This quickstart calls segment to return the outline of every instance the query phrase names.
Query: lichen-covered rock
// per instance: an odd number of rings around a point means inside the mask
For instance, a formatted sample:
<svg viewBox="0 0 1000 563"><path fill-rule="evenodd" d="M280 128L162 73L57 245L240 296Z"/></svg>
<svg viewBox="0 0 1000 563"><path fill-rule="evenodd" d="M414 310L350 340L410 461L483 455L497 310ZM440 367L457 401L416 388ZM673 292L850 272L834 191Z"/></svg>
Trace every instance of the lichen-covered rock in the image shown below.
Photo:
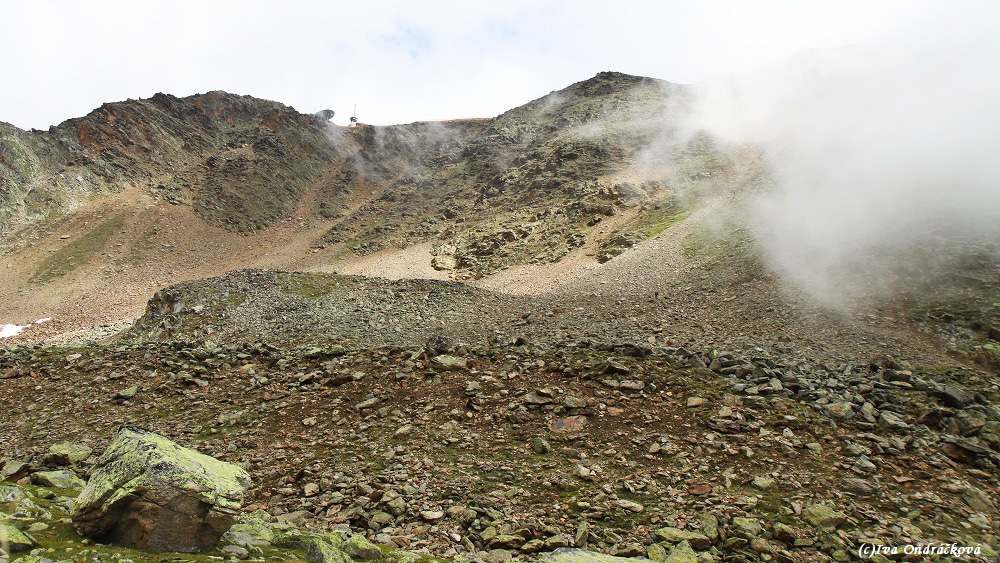
<svg viewBox="0 0 1000 563"><path fill-rule="evenodd" d="M353 559L358 560L368 560L383 559L383 554L379 547L365 538L363 535L355 534L345 541L341 549Z"/></svg>
<svg viewBox="0 0 1000 563"><path fill-rule="evenodd" d="M90 480L77 499L72 518L74 526L80 534L98 541L158 551L192 552L210 549L231 526L250 482L248 474L239 467L182 447L159 435L142 429L126 426L121 429L98 461Z"/></svg>
<svg viewBox="0 0 1000 563"><path fill-rule="evenodd" d="M14 482L28 475L29 469L29 465L25 462L18 460L12 460L6 462L0 470L0 481L7 481Z"/></svg>
<svg viewBox="0 0 1000 563"><path fill-rule="evenodd" d="M664 563L698 563L698 556L686 540L685 540L675 546L666 559Z"/></svg>
<svg viewBox="0 0 1000 563"><path fill-rule="evenodd" d="M263 510L258 510L241 516L224 535L223 539L239 546L255 546L270 545L275 539L277 535L276 524L270 514Z"/></svg>
<svg viewBox="0 0 1000 563"><path fill-rule="evenodd" d="M18 486L10 485L0 485L0 509L5 505L11 506L15 506L26 498L26 494Z"/></svg>
<svg viewBox="0 0 1000 563"><path fill-rule="evenodd" d="M42 471L31 474L31 483L46 487L53 487L71 490L80 490L84 488L86 483L73 472L66 470L57 470L53 471Z"/></svg>
<svg viewBox="0 0 1000 563"><path fill-rule="evenodd" d="M306 554L306 560L315 563L351 563L352 559L343 551L344 539L336 533L322 535L310 534L293 534L280 537L274 542L277 546L304 550Z"/></svg>
<svg viewBox="0 0 1000 563"><path fill-rule="evenodd" d="M540 561L547 563L633 563L637 558L618 557L588 550L573 548L562 548L541 557Z"/></svg>
<svg viewBox="0 0 1000 563"><path fill-rule="evenodd" d="M52 445L43 457L44 463L62 466L76 464L86 459L92 454L92 448L83 444L63 443L58 443Z"/></svg>
<svg viewBox="0 0 1000 563"><path fill-rule="evenodd" d="M6 551L9 553L15 553L29 550L33 547L33 543L26 535L13 525L0 523L0 553Z"/></svg>
<svg viewBox="0 0 1000 563"><path fill-rule="evenodd" d="M811 524L818 527L836 527L843 523L846 519L846 515L842 512L836 510L824 504L814 504L805 507L802 513L803 517Z"/></svg>
<svg viewBox="0 0 1000 563"><path fill-rule="evenodd" d="M666 527L655 530L654 533L658 539L673 544L677 544L683 541L687 541L694 549L705 550L711 546L711 541L708 536L700 532L680 529L672 527Z"/></svg>

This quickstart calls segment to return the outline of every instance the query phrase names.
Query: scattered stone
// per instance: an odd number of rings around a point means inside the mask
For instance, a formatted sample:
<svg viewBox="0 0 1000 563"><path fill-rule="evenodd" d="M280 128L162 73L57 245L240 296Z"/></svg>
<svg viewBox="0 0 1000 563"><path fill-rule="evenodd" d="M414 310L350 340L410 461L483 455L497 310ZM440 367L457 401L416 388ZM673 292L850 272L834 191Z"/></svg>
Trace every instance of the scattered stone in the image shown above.
<svg viewBox="0 0 1000 563"><path fill-rule="evenodd" d="M263 510L257 510L247 514L241 515L237 521L223 536L224 540L240 546L263 546L270 545L275 539L276 535L273 524L273 517L267 512Z"/></svg>
<svg viewBox="0 0 1000 563"><path fill-rule="evenodd" d="M932 388L927 391L929 394L939 399L949 407L962 409L969 406L975 402L975 395L972 393L954 384L949 384L939 388Z"/></svg>
<svg viewBox="0 0 1000 563"><path fill-rule="evenodd" d="M521 536L510 534L498 534L490 540L488 545L492 549L518 549L525 543L525 539Z"/></svg>
<svg viewBox="0 0 1000 563"><path fill-rule="evenodd" d="M884 410L879 414L878 424L883 427L892 430L909 430L912 426L906 423L897 415L889 411Z"/></svg>
<svg viewBox="0 0 1000 563"><path fill-rule="evenodd" d="M249 476L243 469L180 446L161 436L139 428L123 426L98 461L90 480L77 499L72 515L73 524L79 534L97 541L159 551L192 552L211 549L233 523L250 482Z"/></svg>
<svg viewBox="0 0 1000 563"><path fill-rule="evenodd" d="M238 559L245 559L249 557L250 553L246 548L238 545L226 545L218 550L222 552L237 558Z"/></svg>
<svg viewBox="0 0 1000 563"><path fill-rule="evenodd" d="M386 510L393 516L397 517L403 515L407 509L407 502L401 497L396 497L386 503Z"/></svg>
<svg viewBox="0 0 1000 563"><path fill-rule="evenodd" d="M745 517L734 517L732 520L732 526L737 534L745 538L753 538L758 536L763 529L759 520L755 518Z"/></svg>
<svg viewBox="0 0 1000 563"><path fill-rule="evenodd" d="M360 411L371 408L377 405L381 400L377 397L370 397L356 405L356 410Z"/></svg>
<svg viewBox="0 0 1000 563"><path fill-rule="evenodd" d="M379 547L360 534L355 534L348 538L342 545L341 550L353 559L368 560L383 559L383 554Z"/></svg>
<svg viewBox="0 0 1000 563"><path fill-rule="evenodd" d="M306 550L306 560L315 563L349 563L350 559L341 549L345 542L339 534L332 533L325 535L306 534L285 536L276 540L276 546L288 548Z"/></svg>
<svg viewBox="0 0 1000 563"><path fill-rule="evenodd" d="M528 393L524 396L524 400L526 404L533 405L545 405L550 404L554 401L552 398L533 391Z"/></svg>
<svg viewBox="0 0 1000 563"><path fill-rule="evenodd" d="M798 539L798 534L794 528L784 523L779 522L774 524L772 530L772 534L774 538L789 544L794 544L795 540Z"/></svg>
<svg viewBox="0 0 1000 563"><path fill-rule="evenodd" d="M446 354L434 356L431 361L431 365L438 369L448 371L462 370L468 368L468 362L467 358Z"/></svg>
<svg viewBox="0 0 1000 563"><path fill-rule="evenodd" d="M628 375L631 371L628 367L614 360L609 360L606 368L604 373L610 375Z"/></svg>
<svg viewBox="0 0 1000 563"><path fill-rule="evenodd" d="M69 443L59 443L52 445L43 457L43 461L47 464L63 466L76 464L85 460L91 455L92 449L86 445Z"/></svg>
<svg viewBox="0 0 1000 563"><path fill-rule="evenodd" d="M979 489L971 486L965 489L962 497L964 502L970 507L979 512L986 514L997 514L997 508L991 497Z"/></svg>
<svg viewBox="0 0 1000 563"><path fill-rule="evenodd" d="M617 506L631 512L635 513L639 513L644 512L645 508L642 504L632 501L624 499L620 499L616 501Z"/></svg>
<svg viewBox="0 0 1000 563"><path fill-rule="evenodd" d="M545 454L550 452L551 448L548 442L541 438L536 438L532 440L531 448L534 452L538 454Z"/></svg>
<svg viewBox="0 0 1000 563"><path fill-rule="evenodd" d="M114 399L121 402L133 399L137 395L139 391L139 386L131 386L117 392Z"/></svg>
<svg viewBox="0 0 1000 563"><path fill-rule="evenodd" d="M826 414L835 419L848 419L853 418L854 414L853 407L851 403L844 401L838 401L833 403L829 404L824 407Z"/></svg>
<svg viewBox="0 0 1000 563"><path fill-rule="evenodd" d="M422 519L428 522L436 522L444 518L445 513L443 511L435 510L429 510L425 511L420 511L420 515Z"/></svg>
<svg viewBox="0 0 1000 563"><path fill-rule="evenodd" d="M842 481L845 490L854 493L865 496L869 496L877 493L879 489L877 482L872 479L844 478Z"/></svg>
<svg viewBox="0 0 1000 563"><path fill-rule="evenodd" d="M803 507L802 516L812 525L818 527L836 527L843 523L846 519L846 515L842 512L836 510L825 504L814 504Z"/></svg>
<svg viewBox="0 0 1000 563"><path fill-rule="evenodd" d="M687 399L686 406L692 408L701 406L706 404L707 400L701 397L691 397Z"/></svg>
<svg viewBox="0 0 1000 563"><path fill-rule="evenodd" d="M569 417L561 418L552 420L549 424L549 427L552 432L560 434L566 434L580 432L586 428L588 422L586 417L582 416L571 416Z"/></svg>
<svg viewBox="0 0 1000 563"><path fill-rule="evenodd" d="M711 540L714 541L719 537L719 522L718 517L710 513L703 513L699 516L699 520L702 526L701 532Z"/></svg>
<svg viewBox="0 0 1000 563"><path fill-rule="evenodd" d="M639 392L643 390L646 386L645 382L636 380L622 380L619 385L619 389L627 391L635 392Z"/></svg>
<svg viewBox="0 0 1000 563"><path fill-rule="evenodd" d="M520 551L524 553L536 553L542 551L546 549L546 542L541 539L532 539L523 544L520 548Z"/></svg>
<svg viewBox="0 0 1000 563"><path fill-rule="evenodd" d="M579 548L586 547L588 543L589 525L586 520L582 520L577 527L574 538L574 546Z"/></svg>
<svg viewBox="0 0 1000 563"><path fill-rule="evenodd" d="M698 557L697 555L687 541L682 541L673 548L664 563L698 563Z"/></svg>
<svg viewBox="0 0 1000 563"><path fill-rule="evenodd" d="M695 531L683 530L672 527L664 527L654 531L654 534L659 540L674 544L686 541L694 548L700 550L708 550L712 543L711 539L706 535L700 532Z"/></svg>
<svg viewBox="0 0 1000 563"><path fill-rule="evenodd" d="M647 558L658 563L662 563L666 559L668 552L662 543L652 543L647 548Z"/></svg>

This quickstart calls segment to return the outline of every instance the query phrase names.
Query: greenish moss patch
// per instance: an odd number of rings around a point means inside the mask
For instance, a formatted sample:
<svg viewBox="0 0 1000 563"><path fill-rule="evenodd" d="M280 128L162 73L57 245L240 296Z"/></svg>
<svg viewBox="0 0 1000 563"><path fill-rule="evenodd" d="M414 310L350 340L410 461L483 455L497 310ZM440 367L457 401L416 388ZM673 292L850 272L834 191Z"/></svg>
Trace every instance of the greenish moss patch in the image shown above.
<svg viewBox="0 0 1000 563"><path fill-rule="evenodd" d="M124 221L124 216L120 214L113 218L109 219L79 238L71 241L48 257L38 269L31 280L36 283L45 283L70 273L91 260L93 256L103 249L113 234L120 229Z"/></svg>

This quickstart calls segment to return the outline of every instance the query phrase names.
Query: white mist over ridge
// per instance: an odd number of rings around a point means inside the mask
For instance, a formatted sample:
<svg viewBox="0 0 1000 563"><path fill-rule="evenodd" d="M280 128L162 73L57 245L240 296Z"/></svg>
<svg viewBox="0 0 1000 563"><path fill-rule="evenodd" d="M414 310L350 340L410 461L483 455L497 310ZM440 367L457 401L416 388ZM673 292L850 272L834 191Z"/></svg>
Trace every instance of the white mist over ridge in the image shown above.
<svg viewBox="0 0 1000 563"><path fill-rule="evenodd" d="M696 125L728 141L761 143L776 184L753 201L751 223L770 265L821 301L833 305L848 305L863 295L882 295L897 290L901 274L914 267L940 269L957 262L955 241L1000 242L1000 41L993 32L996 18L972 13L949 15L911 33L876 44L806 53L784 65L761 72L701 84Z"/></svg>

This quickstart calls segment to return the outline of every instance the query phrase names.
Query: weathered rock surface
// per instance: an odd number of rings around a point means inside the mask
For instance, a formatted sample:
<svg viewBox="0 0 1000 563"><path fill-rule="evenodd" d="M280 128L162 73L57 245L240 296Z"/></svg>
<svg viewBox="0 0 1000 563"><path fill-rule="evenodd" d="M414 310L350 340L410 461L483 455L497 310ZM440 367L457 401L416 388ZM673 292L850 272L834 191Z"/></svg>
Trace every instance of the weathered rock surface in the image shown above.
<svg viewBox="0 0 1000 563"><path fill-rule="evenodd" d="M11 553L15 553L30 550L33 546L33 542L22 532L13 525L0 523L0 555L5 551Z"/></svg>
<svg viewBox="0 0 1000 563"><path fill-rule="evenodd" d="M88 446L80 444L66 443L60 443L51 445L48 451L43 457L43 462L56 465L69 465L81 462L91 455L92 449Z"/></svg>
<svg viewBox="0 0 1000 563"><path fill-rule="evenodd" d="M583 549L567 548L562 548L542 557L540 560L546 563L625 563L635 561L634 558L612 556L606 554Z"/></svg>
<svg viewBox="0 0 1000 563"><path fill-rule="evenodd" d="M77 499L72 516L74 526L80 534L98 541L161 551L193 552L210 549L231 526L250 482L248 474L240 468L178 445L163 437L145 430L127 426L121 428L98 462L92 477Z"/></svg>

